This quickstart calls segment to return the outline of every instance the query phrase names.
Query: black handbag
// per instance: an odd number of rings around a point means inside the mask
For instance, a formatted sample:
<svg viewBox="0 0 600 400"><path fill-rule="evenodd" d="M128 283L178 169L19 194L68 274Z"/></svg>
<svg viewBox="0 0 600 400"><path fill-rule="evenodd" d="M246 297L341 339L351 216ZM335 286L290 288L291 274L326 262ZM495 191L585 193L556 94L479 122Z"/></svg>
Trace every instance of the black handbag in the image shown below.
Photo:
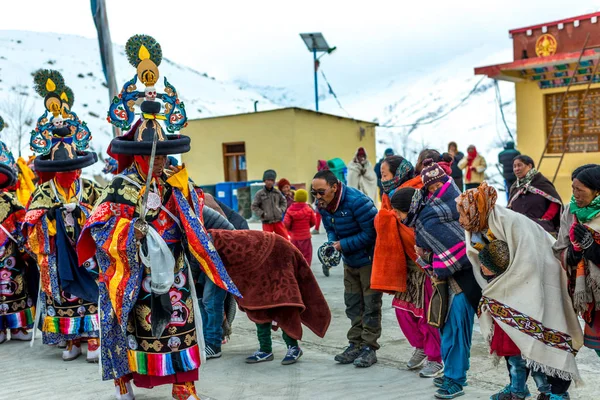
<svg viewBox="0 0 600 400"><path fill-rule="evenodd" d="M432 295L427 313L427 320L428 324L441 330L445 324L448 311L449 295L449 286L447 281L443 280L436 280L432 279L433 289L433 295Z"/></svg>

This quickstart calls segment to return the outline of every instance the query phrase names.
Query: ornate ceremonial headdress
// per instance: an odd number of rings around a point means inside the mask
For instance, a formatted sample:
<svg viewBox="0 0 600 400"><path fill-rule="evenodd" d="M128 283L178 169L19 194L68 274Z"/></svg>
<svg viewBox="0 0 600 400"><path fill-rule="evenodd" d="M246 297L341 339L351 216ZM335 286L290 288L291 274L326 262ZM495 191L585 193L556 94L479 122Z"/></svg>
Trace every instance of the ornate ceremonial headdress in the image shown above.
<svg viewBox="0 0 600 400"><path fill-rule="evenodd" d="M44 98L45 112L38 118L36 127L31 133L30 145L32 150L39 155L34 162L35 170L41 172L63 172L77 170L94 164L97 160L97 154L87 151L91 138L91 134L85 122L82 122L72 110L74 95L71 89L65 86L63 78L59 71L41 69L34 73L35 91Z"/></svg>
<svg viewBox="0 0 600 400"><path fill-rule="evenodd" d="M17 167L13 156L11 152L7 147L4 142L0 141L0 189L2 189L15 185L17 178ZM2 117L0 117L0 132L4 129L5 125L4 121Z"/></svg>
<svg viewBox="0 0 600 400"><path fill-rule="evenodd" d="M164 78L164 93L158 93L155 87L160 75L158 68L162 59L162 51L158 42L152 37L145 35L135 35L128 40L125 47L130 64L137 69L136 75L124 85L119 95L114 98L109 108L107 120L113 125L129 132L112 140L109 150L109 155L150 155L154 136L157 135L156 155L179 154L190 151L190 138L180 134L174 134L187 125L187 120L184 103L179 100L176 89ZM136 114L135 108L141 99L139 119L134 122ZM145 87L144 91L138 91L136 85L138 79ZM165 131L159 121L164 121L166 129Z"/></svg>

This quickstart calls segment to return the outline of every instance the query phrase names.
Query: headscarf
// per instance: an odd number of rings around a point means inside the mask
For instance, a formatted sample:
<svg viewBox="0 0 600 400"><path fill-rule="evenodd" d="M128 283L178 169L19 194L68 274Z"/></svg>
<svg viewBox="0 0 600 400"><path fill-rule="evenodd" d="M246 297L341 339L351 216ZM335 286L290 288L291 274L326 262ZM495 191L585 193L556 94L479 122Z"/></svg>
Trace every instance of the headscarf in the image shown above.
<svg viewBox="0 0 600 400"><path fill-rule="evenodd" d="M600 214L600 194L594 198L590 204L585 207L578 207L575 200L575 197L573 196L570 203L570 212L575 215L580 223L586 223L595 218ZM594 191L600 191L600 164L583 169L575 176L573 178L578 180L588 188Z"/></svg>
<svg viewBox="0 0 600 400"><path fill-rule="evenodd" d="M533 179L538 172L535 168L531 168L527 173L522 179L517 179L516 184L516 188L521 188L526 186L530 184Z"/></svg>
<svg viewBox="0 0 600 400"><path fill-rule="evenodd" d="M391 192L399 187L405 182L413 177L414 173L414 168L412 164L407 160L403 158L395 173L393 178L389 180L385 181L381 180L382 187L384 192L389 195Z"/></svg>
<svg viewBox="0 0 600 400"><path fill-rule="evenodd" d="M484 182L477 188L468 190L460 195L457 201L457 208L461 216L460 221L462 226L468 231L473 233L482 232L488 228L488 218L491 211L494 207L497 199L497 193L495 189Z"/></svg>

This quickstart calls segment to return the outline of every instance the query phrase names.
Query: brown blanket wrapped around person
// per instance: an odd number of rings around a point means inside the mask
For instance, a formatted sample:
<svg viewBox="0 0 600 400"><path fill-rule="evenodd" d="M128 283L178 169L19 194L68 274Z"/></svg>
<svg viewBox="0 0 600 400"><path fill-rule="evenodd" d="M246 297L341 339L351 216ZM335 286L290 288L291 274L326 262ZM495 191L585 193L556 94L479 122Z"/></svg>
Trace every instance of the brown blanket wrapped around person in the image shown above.
<svg viewBox="0 0 600 400"><path fill-rule="evenodd" d="M213 237L215 246L231 278L241 292L243 298L236 298L239 308L246 313L251 321L258 323L274 322L274 326L282 328L290 337L298 340L302 338L302 323L320 337L324 337L331 320L331 311L309 266L300 252L290 242L275 234L260 231L240 230L209 230Z"/></svg>

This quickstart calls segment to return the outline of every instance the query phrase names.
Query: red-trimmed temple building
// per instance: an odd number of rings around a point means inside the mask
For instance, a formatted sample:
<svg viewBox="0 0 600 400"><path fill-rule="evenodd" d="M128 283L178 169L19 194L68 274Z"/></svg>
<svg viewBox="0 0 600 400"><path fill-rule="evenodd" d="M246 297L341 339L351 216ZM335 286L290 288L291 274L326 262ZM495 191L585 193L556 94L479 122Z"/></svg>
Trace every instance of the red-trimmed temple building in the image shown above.
<svg viewBox="0 0 600 400"><path fill-rule="evenodd" d="M555 175L563 150L565 155L557 175L555 184L565 203L570 197L570 174L576 167L588 163L600 163L600 67L596 68L600 58L600 12L508 31L513 42L513 62L476 68L475 74L488 76L489 78L514 82L517 119L517 133L518 147L521 152L530 156L538 163L548 142L546 156L541 164L541 172L550 179ZM591 80L590 93L584 94ZM562 106L564 94L568 91Z"/></svg>

